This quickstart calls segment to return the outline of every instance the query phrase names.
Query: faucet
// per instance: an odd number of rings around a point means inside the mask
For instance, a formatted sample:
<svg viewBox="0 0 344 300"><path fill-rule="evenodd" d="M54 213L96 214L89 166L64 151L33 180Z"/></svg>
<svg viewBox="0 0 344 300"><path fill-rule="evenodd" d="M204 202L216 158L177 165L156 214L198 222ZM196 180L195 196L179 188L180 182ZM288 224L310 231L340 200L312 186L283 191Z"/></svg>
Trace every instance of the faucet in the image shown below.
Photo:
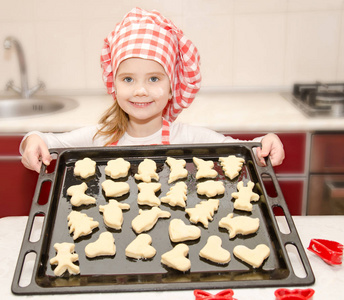
<svg viewBox="0 0 344 300"><path fill-rule="evenodd" d="M20 43L16 38L10 36L5 39L4 44L4 48L6 49L10 49L13 45L16 50L18 57L20 71L21 81L21 88L16 87L13 82L13 80L10 80L6 85L6 90L12 89L14 91L21 95L22 98L29 98L40 89L45 87L44 83L40 81L39 81L37 85L30 89L29 90L28 81L26 63L24 53L22 47Z"/></svg>

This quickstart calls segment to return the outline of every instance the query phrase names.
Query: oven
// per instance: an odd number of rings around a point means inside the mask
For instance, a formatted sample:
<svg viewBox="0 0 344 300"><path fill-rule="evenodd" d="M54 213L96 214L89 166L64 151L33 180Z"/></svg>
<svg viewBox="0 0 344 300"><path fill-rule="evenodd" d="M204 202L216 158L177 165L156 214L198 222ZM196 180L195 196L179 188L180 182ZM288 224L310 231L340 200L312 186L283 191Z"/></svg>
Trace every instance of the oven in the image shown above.
<svg viewBox="0 0 344 300"><path fill-rule="evenodd" d="M322 132L313 134L311 140L310 168L309 175L308 195L307 204L307 215L344 215L344 133L338 133Z"/></svg>

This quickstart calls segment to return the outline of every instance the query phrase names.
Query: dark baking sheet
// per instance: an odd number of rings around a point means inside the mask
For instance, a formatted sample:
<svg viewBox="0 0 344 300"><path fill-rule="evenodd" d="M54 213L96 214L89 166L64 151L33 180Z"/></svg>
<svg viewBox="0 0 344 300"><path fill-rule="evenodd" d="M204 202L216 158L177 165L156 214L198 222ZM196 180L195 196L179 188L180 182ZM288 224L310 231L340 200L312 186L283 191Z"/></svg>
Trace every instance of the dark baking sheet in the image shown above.
<svg viewBox="0 0 344 300"><path fill-rule="evenodd" d="M55 171L47 174L44 166L41 170L29 218L12 284L12 292L16 294L34 294L162 290L169 290L250 287L311 285L314 281L314 276L285 202L269 159L266 167L259 167L254 160L253 148L261 145L254 143L241 143L239 144L219 144L150 146L134 147L59 149L50 150L57 156ZM159 208L171 212L171 219L159 219L153 229L147 232L153 237L152 245L158 252L151 260L138 260L130 259L125 256L125 247L137 236L131 227L131 221L137 215L140 208L150 208L137 205L137 182L133 177L137 170L138 164L145 158L152 158L157 164L157 171L160 177L161 191L157 194L159 198L166 195L172 185L167 183L170 171L165 161L168 156L187 161L188 178L184 179L188 187L187 207L193 207L207 197L198 195L196 191L196 184L203 180L195 180L196 168L192 161L193 156L207 160L213 160L219 174L216 180L224 181L225 194L215 198L220 200L219 208L207 230L199 223L202 233L198 240L185 242L189 247L189 258L191 262L191 269L187 272L183 273L164 266L160 261L162 254L172 249L175 244L170 241L168 234L168 224L174 218L181 218L186 224L190 224L188 216L182 208L171 207L163 202ZM66 190L72 185L79 184L85 181L88 186L87 194L97 198L97 205L84 206L74 209L85 213L99 222L99 227L90 235L78 238L75 242L75 251L79 256L80 275L56 277L48 260L56 255L53 245L58 242L73 242L67 223L67 217L72 209ZM132 163L128 177L120 180L128 182L130 186L130 193L115 200L130 204L130 210L123 210L124 222L121 230L115 230L107 227L99 210L99 205L105 205L109 200L102 190L101 183L108 178L103 172L108 160L121 157ZM260 227L257 233L246 236L239 235L229 240L228 231L218 227L219 220L232 212L236 215L247 215L260 218ZM260 268L255 269L236 258L233 254L233 248L240 244L252 248L261 243L268 245L272 253ZM241 179L246 183L250 180L256 184L253 192L260 194L260 200L253 203L252 213L234 210L231 193L237 191L236 186ZM96 240L106 229L114 234L117 251L115 256L90 259L85 256L84 249L87 244ZM215 264L199 257L199 251L205 244L209 236L214 234L221 236L222 246L231 252L231 261L224 265ZM235 155L245 159L244 167L237 178L230 180L225 176L218 161L219 157ZM97 162L96 175L86 180L73 176L74 162L85 157L89 157ZM30 284L24 287L18 286L26 253L35 252L37 256L33 271L33 278ZM289 243L296 247L306 273L305 278L296 277L285 247ZM33 224L36 215L44 215L44 220L41 238L35 243L28 241ZM289 234L280 233L273 211L274 206L282 207L290 230ZM52 182L48 203L40 206L38 200L42 184L47 181ZM278 194L275 198L268 197L261 177L266 175L270 176Z"/></svg>

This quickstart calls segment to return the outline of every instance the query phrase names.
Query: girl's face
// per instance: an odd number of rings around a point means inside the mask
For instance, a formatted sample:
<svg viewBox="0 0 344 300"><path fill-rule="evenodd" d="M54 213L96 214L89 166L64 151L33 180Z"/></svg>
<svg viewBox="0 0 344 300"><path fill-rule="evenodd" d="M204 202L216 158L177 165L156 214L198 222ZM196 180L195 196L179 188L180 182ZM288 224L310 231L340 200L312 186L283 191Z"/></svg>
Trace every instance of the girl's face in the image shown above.
<svg viewBox="0 0 344 300"><path fill-rule="evenodd" d="M157 62L152 60L137 58L129 58L120 63L116 75L114 83L116 92L116 96L119 106L129 115L129 121L136 121L142 123L148 122L157 119L161 122L162 112L169 100L172 96L169 79L162 66Z"/></svg>

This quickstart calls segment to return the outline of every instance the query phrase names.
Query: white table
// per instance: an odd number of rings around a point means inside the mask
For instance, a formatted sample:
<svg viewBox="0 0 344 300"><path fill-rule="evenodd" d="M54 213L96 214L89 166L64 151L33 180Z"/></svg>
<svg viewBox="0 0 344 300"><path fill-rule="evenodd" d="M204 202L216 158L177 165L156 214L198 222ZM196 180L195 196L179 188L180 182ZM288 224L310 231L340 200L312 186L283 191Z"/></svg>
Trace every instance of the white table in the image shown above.
<svg viewBox="0 0 344 300"><path fill-rule="evenodd" d="M26 225L27 217L7 217L0 219L0 286L2 299L41 299L49 298L66 299L66 295L36 296L15 296L11 291L12 280ZM322 299L331 300L337 300L342 299L342 291L344 284L344 266L340 265L332 266L327 264L316 255L309 251L305 250L316 278L315 284L308 287L295 287L295 288L309 288L315 289L314 300ZM344 236L343 232L344 224L344 216L295 216L293 219L304 247L307 248L312 238L318 238L334 240L344 245ZM149 292L131 293L75 294L68 295L68 299L81 299L85 300L90 299L113 299L130 300L134 299L147 300L161 299L168 300L190 300L195 299L192 290L184 291ZM250 299L261 300L275 299L274 293L277 288L242 288L234 289L234 297L240 300ZM207 290L214 295L220 290ZM293 289L294 287L288 287L289 289ZM283 222L280 227L283 228Z"/></svg>

